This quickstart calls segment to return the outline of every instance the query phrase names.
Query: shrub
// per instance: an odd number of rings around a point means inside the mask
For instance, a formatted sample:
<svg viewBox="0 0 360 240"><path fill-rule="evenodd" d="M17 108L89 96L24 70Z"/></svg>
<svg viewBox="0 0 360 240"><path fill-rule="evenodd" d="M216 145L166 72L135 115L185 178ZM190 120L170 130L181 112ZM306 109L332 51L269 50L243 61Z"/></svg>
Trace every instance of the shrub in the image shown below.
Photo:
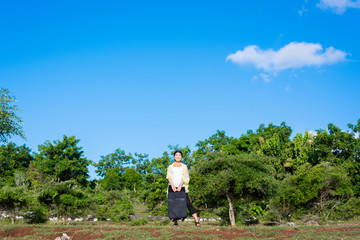
<svg viewBox="0 0 360 240"><path fill-rule="evenodd" d="M30 211L25 217L27 223L32 224L36 224L45 223L48 221L47 214L48 212L45 206L37 205L35 206L30 207Z"/></svg>
<svg viewBox="0 0 360 240"><path fill-rule="evenodd" d="M145 225L149 222L144 218L139 218L139 219L132 221L130 225L132 226L136 226Z"/></svg>
<svg viewBox="0 0 360 240"><path fill-rule="evenodd" d="M98 202L100 203L99 208L95 209L96 213L96 216L101 219L106 219L110 218L113 222L128 221L129 219L129 215L134 214L134 209L132 203L127 195L124 194L119 191L115 191L103 192L99 198Z"/></svg>

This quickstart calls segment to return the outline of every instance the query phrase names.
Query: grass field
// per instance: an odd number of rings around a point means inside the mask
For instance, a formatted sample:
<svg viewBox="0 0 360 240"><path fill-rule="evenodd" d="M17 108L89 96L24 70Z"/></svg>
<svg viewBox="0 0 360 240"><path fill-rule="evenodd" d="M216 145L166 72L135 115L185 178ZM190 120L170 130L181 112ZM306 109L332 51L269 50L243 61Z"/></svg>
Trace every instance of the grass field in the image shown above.
<svg viewBox="0 0 360 240"><path fill-rule="evenodd" d="M203 223L200 228L196 228L192 222L181 222L178 227L173 227L170 223L164 226L156 225L158 223L150 223L140 226L132 226L128 223L111 224L109 223L79 223L76 225L52 225L48 224L42 225L15 225L5 224L0 227L0 239L49 239L53 240L57 237L61 237L64 232L73 240L116 239L214 239L308 239L360 239L360 223L355 222L349 223L340 223L331 225L311 227L307 226L291 227L267 227L258 225L247 227L225 227L217 225L213 223Z"/></svg>

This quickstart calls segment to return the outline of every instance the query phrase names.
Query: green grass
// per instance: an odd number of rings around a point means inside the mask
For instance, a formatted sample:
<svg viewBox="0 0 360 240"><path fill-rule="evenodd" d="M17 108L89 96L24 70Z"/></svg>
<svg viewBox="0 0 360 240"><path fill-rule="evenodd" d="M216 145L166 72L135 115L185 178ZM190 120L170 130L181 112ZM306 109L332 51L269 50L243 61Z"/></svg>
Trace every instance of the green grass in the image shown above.
<svg viewBox="0 0 360 240"><path fill-rule="evenodd" d="M227 237L234 239L268 239L270 240L281 239L344 239L348 240L355 239L360 239L360 222L346 222L332 223L332 225L320 226L310 226L282 227L278 226L272 227L260 225L241 227L220 226L213 223L202 223L202 227L196 228L192 222L180 222L178 227L174 227L170 224L166 225L160 225L153 222L148 222L144 225L132 226L130 222L118 223L101 222L93 223L82 222L75 225L62 225L46 224L38 225L16 224L17 225L5 224L0 227L0 239L48 239L54 236L61 236L63 232L67 234L75 240L80 236L85 236L89 239L140 239L144 240L151 239L187 239L191 238L198 239L223 239ZM21 232L27 233L21 236ZM18 235L15 238L14 234Z"/></svg>

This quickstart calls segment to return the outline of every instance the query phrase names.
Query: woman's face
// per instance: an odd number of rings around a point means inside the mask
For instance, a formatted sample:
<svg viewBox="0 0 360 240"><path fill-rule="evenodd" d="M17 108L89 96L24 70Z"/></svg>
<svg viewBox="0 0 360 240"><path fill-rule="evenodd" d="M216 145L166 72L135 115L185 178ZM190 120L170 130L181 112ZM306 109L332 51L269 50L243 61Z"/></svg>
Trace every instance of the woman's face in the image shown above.
<svg viewBox="0 0 360 240"><path fill-rule="evenodd" d="M182 157L181 153L177 152L174 157L176 162L180 162L182 158Z"/></svg>

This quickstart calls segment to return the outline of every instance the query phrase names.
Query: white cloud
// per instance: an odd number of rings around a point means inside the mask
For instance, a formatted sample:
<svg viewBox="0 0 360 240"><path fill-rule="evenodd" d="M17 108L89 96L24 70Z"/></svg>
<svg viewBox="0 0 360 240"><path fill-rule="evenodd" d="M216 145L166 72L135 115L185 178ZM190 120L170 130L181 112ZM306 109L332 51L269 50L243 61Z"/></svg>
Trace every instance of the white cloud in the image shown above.
<svg viewBox="0 0 360 240"><path fill-rule="evenodd" d="M265 82L271 82L271 80L270 75L262 73L260 73L260 75Z"/></svg>
<svg viewBox="0 0 360 240"><path fill-rule="evenodd" d="M291 43L283 47L277 51L272 50L274 49L263 50L254 45L250 45L244 48L244 50L240 50L227 56L226 61L231 61L239 65L253 65L255 68L264 70L268 72L275 73L282 70L300 68L308 66L315 66L319 67L323 65L341 62L346 60L347 53L336 49L332 47L326 48L324 52L322 45L317 43L295 42L291 42Z"/></svg>
<svg viewBox="0 0 360 240"><path fill-rule="evenodd" d="M320 3L317 4L317 7L324 10L330 9L334 11L335 13L340 14L344 13L348 8L360 8L360 0L352 1L354 0L320 0Z"/></svg>

